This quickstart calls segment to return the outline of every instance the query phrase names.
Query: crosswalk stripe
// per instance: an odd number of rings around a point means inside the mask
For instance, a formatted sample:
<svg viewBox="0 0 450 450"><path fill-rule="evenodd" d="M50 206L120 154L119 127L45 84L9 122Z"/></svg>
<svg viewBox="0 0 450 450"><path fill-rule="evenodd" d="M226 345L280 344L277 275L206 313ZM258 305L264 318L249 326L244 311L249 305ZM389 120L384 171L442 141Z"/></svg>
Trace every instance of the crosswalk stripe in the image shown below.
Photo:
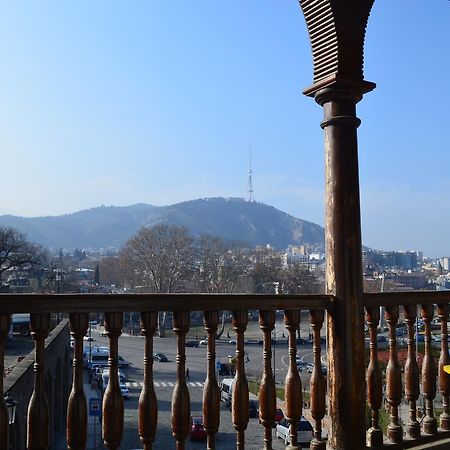
<svg viewBox="0 0 450 450"><path fill-rule="evenodd" d="M202 387L203 385L203 383L198 382L194 383L198 386Z"/></svg>
<svg viewBox="0 0 450 450"><path fill-rule="evenodd" d="M174 387L176 383L172 382L168 382L155 381L154 384L155 387ZM125 382L125 385L129 388L133 387L136 388L145 386L143 382ZM188 385L192 387L201 387L205 386L203 382L187 382Z"/></svg>
<svg viewBox="0 0 450 450"><path fill-rule="evenodd" d="M189 385L193 387L195 387L195 383L193 382L189 382Z"/></svg>
<svg viewBox="0 0 450 450"><path fill-rule="evenodd" d="M159 387L159 382L154 382L154 386Z"/></svg>
<svg viewBox="0 0 450 450"><path fill-rule="evenodd" d="M167 387L167 384L165 382L161 382L161 384L163 387Z"/></svg>
<svg viewBox="0 0 450 450"><path fill-rule="evenodd" d="M174 383L170 382L168 383L170 387L174 387Z"/></svg>
<svg viewBox="0 0 450 450"><path fill-rule="evenodd" d="M138 387L138 383L136 382L134 382L133 385L134 387Z"/></svg>

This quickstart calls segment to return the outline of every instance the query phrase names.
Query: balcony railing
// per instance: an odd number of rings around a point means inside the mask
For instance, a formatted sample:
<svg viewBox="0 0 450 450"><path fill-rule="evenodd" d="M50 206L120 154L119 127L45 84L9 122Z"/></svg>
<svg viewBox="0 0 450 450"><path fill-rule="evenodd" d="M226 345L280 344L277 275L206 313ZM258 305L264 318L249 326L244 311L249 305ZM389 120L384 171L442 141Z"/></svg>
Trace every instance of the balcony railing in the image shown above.
<svg viewBox="0 0 450 450"><path fill-rule="evenodd" d="M106 333L109 339L109 366L110 380L103 399L103 439L108 449L120 449L123 430L124 408L118 377L118 339L122 332L123 313L139 311L141 315L141 329L145 339L144 356L144 380L138 407L138 430L144 449L151 449L156 434L158 410L153 378L153 338L156 332L158 311L173 312L173 329L176 335L176 381L172 398L172 433L177 449L184 449L190 423L190 399L185 377L186 362L185 345L191 311L203 311L207 343L206 378L203 391L203 413L208 449L215 449L215 436L219 427L220 395L216 374L216 336L219 323L219 310L232 310L232 325L236 335L236 370L232 404L232 420L236 433L236 448L245 449L245 433L249 419L249 392L244 360L244 340L249 310L259 310L259 323L263 336L263 374L259 392L261 426L265 429L263 448L272 449L272 426L275 420L276 396L271 350L276 310L284 310L284 321L288 334L288 368L285 380L285 415L290 427L291 446L297 447L297 424L303 415L302 383L296 364L297 346L296 333L299 327L301 311L308 311L312 330L314 367L310 380L310 412L313 419L314 437L310 448L325 449L322 430L326 409L327 383L333 383L334 371L327 371L328 381L322 371L321 354L321 334L326 313L330 322L336 313L334 297L326 295L279 295L135 294L115 295L91 294L75 295L0 295L0 369L3 368L5 338L8 332L10 313L31 313L31 333L35 341L34 390L28 406L27 435L27 449L48 449L49 412L44 385L44 343L49 331L51 312L69 313L71 333L74 338L73 381L67 408L67 446L71 449L86 449L87 431L87 407L83 384L83 339L88 329L90 312L104 312ZM449 363L447 326L450 292L409 292L390 294L365 294L366 321L369 329L370 351L367 373L367 403L371 413L367 429L352 432L367 434L367 447L409 448L428 442L433 442L450 436L450 413L449 408L450 380L442 367ZM377 340L381 306L384 307L389 336L389 359L384 378L380 367ZM407 330L407 360L402 373L397 351L397 324L403 315ZM432 354L431 322L434 317L434 304L440 321L441 338L439 363L435 362ZM417 360L415 329L418 308L424 323L424 355L421 372ZM0 399L0 450L7 449L8 430L6 404ZM403 398L403 384L405 398L408 403L408 416L406 426L402 426L399 408ZM380 412L384 406L389 410L389 423L385 437L380 426ZM417 413L417 402L422 393L425 403L425 415L420 421ZM438 422L435 409L437 386L442 400L442 411ZM333 348L328 348L327 362L332 366ZM330 432L340 433L331 426ZM3 379L0 388L3 393Z"/></svg>

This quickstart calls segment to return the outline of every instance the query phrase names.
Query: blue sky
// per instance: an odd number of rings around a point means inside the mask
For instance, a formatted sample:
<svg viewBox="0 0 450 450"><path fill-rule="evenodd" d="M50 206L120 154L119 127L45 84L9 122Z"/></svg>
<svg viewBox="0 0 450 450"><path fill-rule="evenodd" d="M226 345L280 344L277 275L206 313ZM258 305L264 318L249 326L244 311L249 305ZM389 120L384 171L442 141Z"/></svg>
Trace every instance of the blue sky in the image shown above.
<svg viewBox="0 0 450 450"><path fill-rule="evenodd" d="M0 201L0 212L31 216L65 213L100 205L125 205L140 202L161 205L207 196L246 196L248 151L253 148L254 198L304 219L324 224L323 136L319 125L322 115L321 108L300 92L312 82L311 54L304 21L296 0L173 1L160 0L128 1L77 1L1 2L0 27L0 138L4 193ZM450 182L449 145L450 2L443 0L376 0L366 36L365 79L376 82L378 87L357 106L362 123L359 132L363 240L366 245L382 249L419 249L431 256L450 255Z"/></svg>

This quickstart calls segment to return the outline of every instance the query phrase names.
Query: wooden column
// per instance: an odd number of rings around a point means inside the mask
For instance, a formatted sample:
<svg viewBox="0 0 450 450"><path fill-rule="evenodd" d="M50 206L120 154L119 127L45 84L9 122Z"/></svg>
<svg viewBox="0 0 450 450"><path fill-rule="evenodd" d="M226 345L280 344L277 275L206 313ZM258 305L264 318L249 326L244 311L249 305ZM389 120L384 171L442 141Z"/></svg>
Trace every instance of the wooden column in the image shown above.
<svg viewBox="0 0 450 450"><path fill-rule="evenodd" d="M438 316L441 322L441 348L439 362L439 387L442 397L443 412L440 416L440 425L442 429L447 431L450 430L450 411L449 407L450 387L450 375L443 371L443 367L450 364L448 341L448 327L447 323L448 319L448 304L438 304Z"/></svg>
<svg viewBox="0 0 450 450"><path fill-rule="evenodd" d="M407 325L407 338L408 352L405 367L405 394L406 398L409 403L409 419L407 425L407 430L410 437L415 439L420 437L420 425L417 419L417 402L420 393L419 378L419 368L417 362L415 339L415 325L417 317L417 309L416 305L408 305L404 307L405 321Z"/></svg>
<svg viewBox="0 0 450 450"><path fill-rule="evenodd" d="M27 423L27 450L46 450L49 448L50 436L50 413L45 388L45 371L44 348L45 340L48 335L50 323L50 314L31 314L30 319L30 324L31 334L35 342L34 384L34 389L28 406Z"/></svg>
<svg viewBox="0 0 450 450"><path fill-rule="evenodd" d="M172 433L176 441L176 450L184 450L185 446L185 441L189 433L190 421L190 396L185 377L186 373L185 337L189 329L189 312L173 312L173 328L177 338L177 355L176 359L177 365L177 381L173 391L172 402Z"/></svg>
<svg viewBox="0 0 450 450"><path fill-rule="evenodd" d="M74 341L73 378L72 389L68 400L67 419L67 427L66 432L68 449L73 450L83 450L86 448L87 436L87 403L83 385L83 339L87 332L89 319L87 313L72 313L69 315L70 321L70 331Z"/></svg>
<svg viewBox="0 0 450 450"><path fill-rule="evenodd" d="M379 414L382 403L382 377L378 359L377 336L377 330L380 320L380 307L367 308L366 319L369 327L370 339L370 348L369 365L367 371L367 395L368 401L371 411L371 426L367 433L367 445L372 448L382 447L383 441L383 435L379 421Z"/></svg>
<svg viewBox="0 0 450 450"><path fill-rule="evenodd" d="M302 414L303 393L301 381L296 362L297 349L296 338L296 334L300 324L300 311L296 310L285 310L284 315L286 329L288 330L289 335L288 339L289 353L288 371L285 380L285 400L286 408L285 415L286 419L290 425L289 429L290 435L290 442L289 449L299 449L297 440L298 438L298 432L297 425L301 418Z"/></svg>
<svg viewBox="0 0 450 450"><path fill-rule="evenodd" d="M433 318L434 309L433 305L422 305L422 318L425 324L425 353L422 366L422 379L423 395L425 399L425 408L426 414L423 420L423 432L430 434L437 434L437 421L434 415L433 401L436 395L436 380L437 374L436 365L432 353L431 330L431 322Z"/></svg>
<svg viewBox="0 0 450 450"><path fill-rule="evenodd" d="M389 360L386 369L386 396L390 411L390 421L387 428L388 437L395 443L400 443L403 439L403 431L399 421L399 413L398 409L401 402L402 396L401 369L398 360L396 334L396 326L398 322L399 314L399 306L386 306L385 314L389 329Z"/></svg>
<svg viewBox="0 0 450 450"><path fill-rule="evenodd" d="M207 374L203 392L203 416L204 426L207 432L207 450L213 450L215 447L215 435L218 431L220 420L220 393L216 376L216 355L215 350L216 340L216 336L219 320L219 315L218 311L209 311L204 313L204 324L208 337L207 362Z"/></svg>
<svg viewBox="0 0 450 450"><path fill-rule="evenodd" d="M5 354L4 349L5 343L10 327L10 314L0 314L0 450L9 450L9 419L8 410L3 396L4 394L3 376L4 370L4 356Z"/></svg>
<svg viewBox="0 0 450 450"><path fill-rule="evenodd" d="M324 319L324 310L310 310L310 319L313 332L313 340L314 367L310 382L311 406L311 414L315 422L314 431L314 437L309 447L314 450L325 450L326 444L324 440L322 440L322 423L325 413L325 407L326 381L322 370L321 353L321 338L320 334Z"/></svg>
<svg viewBox="0 0 450 450"><path fill-rule="evenodd" d="M109 358L108 362L109 372L109 381L103 399L103 439L106 447L111 450L116 450L120 447L123 431L124 407L122 394L120 388L118 374L118 339L122 333L123 313L105 313L105 332L109 339Z"/></svg>
<svg viewBox="0 0 450 450"><path fill-rule="evenodd" d="M272 428L275 422L276 408L276 389L274 379L274 374L271 367L272 343L271 333L274 329L275 321L275 311L271 310L259 311L259 323L264 335L263 348L263 374L259 391L259 395L260 419L262 424L265 429L264 438L264 450L272 450Z"/></svg>
<svg viewBox="0 0 450 450"><path fill-rule="evenodd" d="M247 379L245 373L245 366L244 335L248 321L248 311L232 311L232 321L234 330L236 333L236 372L232 396L232 422L237 433L236 450L244 450L245 446L245 431L247 427L249 419L249 393Z"/></svg>
<svg viewBox="0 0 450 450"><path fill-rule="evenodd" d="M153 340L157 327L157 312L146 312L141 314L141 332L145 339L144 348L144 378L142 390L139 397L138 416L138 424L140 439L145 450L152 450L153 442L156 434L158 409L153 380Z"/></svg>
<svg viewBox="0 0 450 450"><path fill-rule="evenodd" d="M340 449L351 449L362 448L365 444L365 406L366 402L365 381L363 286L358 160L357 131L360 121L356 116L356 103L372 85L366 82L336 83L324 89L312 88L307 94L314 95L317 102L323 107L324 119L320 126L324 129L325 139L326 213L326 292L336 297L334 308L327 316L328 338L327 345L329 370L328 381L331 432L329 438L331 448Z"/></svg>

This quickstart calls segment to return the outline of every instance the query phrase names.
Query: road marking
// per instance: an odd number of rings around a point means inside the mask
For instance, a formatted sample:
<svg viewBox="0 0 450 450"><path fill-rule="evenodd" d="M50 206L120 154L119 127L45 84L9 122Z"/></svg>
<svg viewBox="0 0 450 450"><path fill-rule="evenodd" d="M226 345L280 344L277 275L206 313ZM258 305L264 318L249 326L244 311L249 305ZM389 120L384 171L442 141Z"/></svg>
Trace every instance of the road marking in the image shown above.
<svg viewBox="0 0 450 450"><path fill-rule="evenodd" d="M203 385L203 383L197 382L195 384L200 387L204 386Z"/></svg>
<svg viewBox="0 0 450 450"><path fill-rule="evenodd" d="M134 382L133 385L134 387L138 387L138 383L136 382Z"/></svg>
<svg viewBox="0 0 450 450"><path fill-rule="evenodd" d="M159 382L154 382L154 386L159 387Z"/></svg>
<svg viewBox="0 0 450 450"><path fill-rule="evenodd" d="M168 383L170 387L174 387L174 383L170 382L168 382Z"/></svg>
<svg viewBox="0 0 450 450"><path fill-rule="evenodd" d="M163 387L167 387L167 384L165 382L161 382L161 384Z"/></svg>
<svg viewBox="0 0 450 450"><path fill-rule="evenodd" d="M189 385L193 387L195 387L196 386L194 382L189 382Z"/></svg>
<svg viewBox="0 0 450 450"><path fill-rule="evenodd" d="M154 383L153 383L155 387L174 387L176 383L167 381L166 382L158 381L154 381ZM141 382L125 382L125 385L129 388L133 387L134 388L143 387L145 383ZM187 382L187 385L191 387L201 387L205 386L203 382Z"/></svg>

